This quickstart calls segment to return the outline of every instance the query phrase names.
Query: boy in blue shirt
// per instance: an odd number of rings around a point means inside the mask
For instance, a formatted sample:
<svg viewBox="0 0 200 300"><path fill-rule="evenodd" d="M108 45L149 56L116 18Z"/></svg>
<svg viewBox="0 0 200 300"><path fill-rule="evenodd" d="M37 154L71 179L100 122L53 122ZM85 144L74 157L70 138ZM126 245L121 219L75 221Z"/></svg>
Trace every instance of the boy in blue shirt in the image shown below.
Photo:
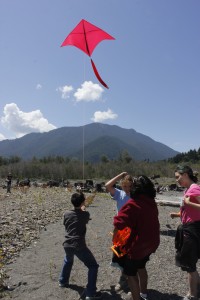
<svg viewBox="0 0 200 300"><path fill-rule="evenodd" d="M105 187L112 197L112 199L116 201L116 203L117 213L118 213L122 206L131 198L130 196L130 192L133 186L133 179L131 175L130 175L126 172L122 172L110 180L105 184ZM126 290L128 289L128 285L126 276L122 273L121 274L121 275L117 285L115 287L115 291L119 291L123 289ZM119 182L120 180L121 189L116 188L115 186L117 182Z"/></svg>

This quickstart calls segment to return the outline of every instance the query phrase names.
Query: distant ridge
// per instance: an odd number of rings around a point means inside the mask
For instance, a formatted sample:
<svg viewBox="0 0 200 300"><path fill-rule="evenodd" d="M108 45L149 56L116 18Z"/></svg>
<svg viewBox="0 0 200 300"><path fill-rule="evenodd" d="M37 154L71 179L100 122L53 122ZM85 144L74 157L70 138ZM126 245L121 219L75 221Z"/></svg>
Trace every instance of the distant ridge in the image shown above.
<svg viewBox="0 0 200 300"><path fill-rule="evenodd" d="M26 160L35 157L40 158L46 156L65 156L82 159L83 153L83 143L84 145L84 156L86 161L96 162L100 161L102 156L104 155L111 159L117 159L122 151L127 151L132 158L136 160L143 160L147 159L151 161L156 161L170 158L180 153L163 144L154 140L147 136L137 132L133 129L125 129L115 125L110 125L99 123L94 123L83 126L75 127L64 127L43 133L31 133L17 139L11 140L5 140L0 142L0 156L6 157L15 156L19 156Z"/></svg>

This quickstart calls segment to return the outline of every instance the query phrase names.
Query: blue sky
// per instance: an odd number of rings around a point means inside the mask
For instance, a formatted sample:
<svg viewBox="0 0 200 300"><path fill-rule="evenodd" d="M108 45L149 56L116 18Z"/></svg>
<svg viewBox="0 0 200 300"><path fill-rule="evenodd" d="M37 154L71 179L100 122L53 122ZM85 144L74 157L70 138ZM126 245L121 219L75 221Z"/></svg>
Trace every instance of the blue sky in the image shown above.
<svg viewBox="0 0 200 300"><path fill-rule="evenodd" d="M200 0L194 0L83 0L17 0L0 0L0 140L20 137L31 132L42 132L65 126L79 126L95 122L99 122L133 129L180 152L184 152L200 148L200 104L200 58ZM94 50L92 57L102 78L108 84L109 89L103 88L94 75L88 56L74 46L60 47L65 38L82 19L84 19L112 35L116 39L102 41Z"/></svg>

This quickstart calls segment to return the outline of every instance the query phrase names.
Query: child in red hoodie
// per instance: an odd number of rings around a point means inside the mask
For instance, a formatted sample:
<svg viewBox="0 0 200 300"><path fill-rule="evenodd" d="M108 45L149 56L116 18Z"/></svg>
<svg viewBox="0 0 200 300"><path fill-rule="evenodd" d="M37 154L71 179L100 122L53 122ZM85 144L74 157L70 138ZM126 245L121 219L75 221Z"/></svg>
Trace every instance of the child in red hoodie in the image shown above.
<svg viewBox="0 0 200 300"><path fill-rule="evenodd" d="M133 300L147 299L147 284L148 274L145 266L151 254L155 252L159 245L160 241L160 229L158 217L158 209L155 200L156 192L153 184L149 178L145 176L140 176L133 179L133 189L131 192L131 198L120 210L117 216L114 217L114 237L117 230L121 230L128 226L131 230L131 233L124 247L126 255L118 259L118 262L123 269L123 272L127 277Z"/></svg>

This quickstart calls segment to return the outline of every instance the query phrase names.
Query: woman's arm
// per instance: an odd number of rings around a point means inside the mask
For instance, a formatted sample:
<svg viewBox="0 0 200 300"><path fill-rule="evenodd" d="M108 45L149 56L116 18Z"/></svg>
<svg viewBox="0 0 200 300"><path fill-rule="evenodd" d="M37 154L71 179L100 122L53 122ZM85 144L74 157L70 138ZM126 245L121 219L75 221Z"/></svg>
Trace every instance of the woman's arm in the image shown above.
<svg viewBox="0 0 200 300"><path fill-rule="evenodd" d="M178 212L174 212L170 213L170 217L173 219L174 218L180 217L180 211Z"/></svg>
<svg viewBox="0 0 200 300"><path fill-rule="evenodd" d="M199 202L197 203L191 202L190 196L186 196L184 199L184 203L187 205L197 209L198 210L200 210L200 196L196 196L195 199Z"/></svg>

